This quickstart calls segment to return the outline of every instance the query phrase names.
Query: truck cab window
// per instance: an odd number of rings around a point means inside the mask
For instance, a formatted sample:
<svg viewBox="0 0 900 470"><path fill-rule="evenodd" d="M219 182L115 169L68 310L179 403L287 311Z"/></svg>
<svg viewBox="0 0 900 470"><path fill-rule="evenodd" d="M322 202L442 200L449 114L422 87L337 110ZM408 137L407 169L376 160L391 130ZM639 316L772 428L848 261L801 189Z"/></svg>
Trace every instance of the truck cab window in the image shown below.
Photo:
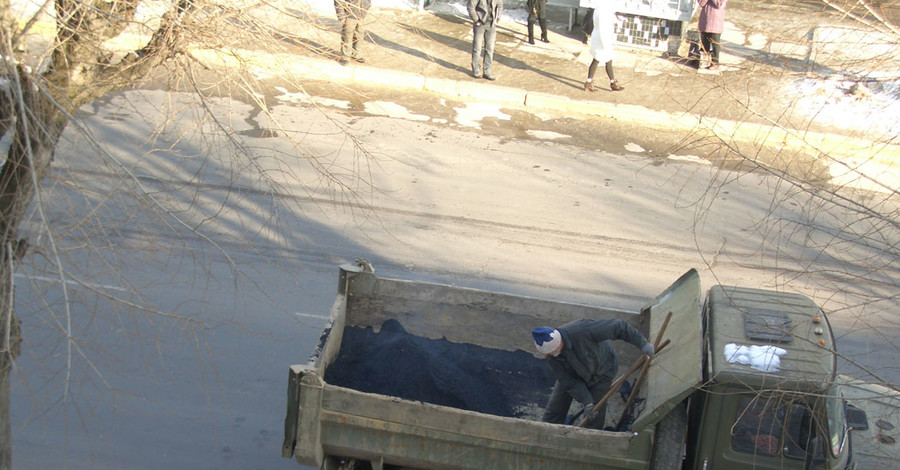
<svg viewBox="0 0 900 470"><path fill-rule="evenodd" d="M783 429L784 415L783 407L776 406L776 402L766 398L756 396L739 398L735 421L732 430L732 449L739 452L768 456L774 456L780 453Z"/></svg>
<svg viewBox="0 0 900 470"><path fill-rule="evenodd" d="M784 454L789 458L803 460L807 457L807 452L812 450L811 441L819 434L817 424L809 407L805 404L793 404L789 406L785 436ZM819 451L814 460L818 462L824 460L824 452L820 446Z"/></svg>

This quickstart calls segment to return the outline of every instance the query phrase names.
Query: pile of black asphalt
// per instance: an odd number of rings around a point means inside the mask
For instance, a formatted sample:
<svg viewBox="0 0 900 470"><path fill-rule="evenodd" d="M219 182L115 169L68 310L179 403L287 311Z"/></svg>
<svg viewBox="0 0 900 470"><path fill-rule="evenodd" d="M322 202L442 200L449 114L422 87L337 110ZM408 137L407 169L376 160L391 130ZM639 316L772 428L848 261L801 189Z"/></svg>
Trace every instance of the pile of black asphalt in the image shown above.
<svg viewBox="0 0 900 470"><path fill-rule="evenodd" d="M372 328L346 327L342 344L337 360L326 369L325 379L327 383L364 392L373 393L494 415L521 418L525 409L545 406L554 380L549 368L544 362L523 351L506 351L453 342L442 339L436 340L410 335L397 320L387 320L376 334Z"/></svg>

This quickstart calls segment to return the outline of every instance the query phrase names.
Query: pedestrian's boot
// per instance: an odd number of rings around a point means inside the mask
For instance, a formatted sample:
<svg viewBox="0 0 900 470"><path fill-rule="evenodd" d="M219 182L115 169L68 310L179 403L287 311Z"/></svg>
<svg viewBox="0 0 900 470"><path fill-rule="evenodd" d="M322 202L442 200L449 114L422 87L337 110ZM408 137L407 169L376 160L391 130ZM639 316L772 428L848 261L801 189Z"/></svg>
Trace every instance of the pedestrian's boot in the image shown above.
<svg viewBox="0 0 900 470"><path fill-rule="evenodd" d="M612 91L621 91L625 89L625 87L620 85L619 85L617 81L611 81L610 83L610 87Z"/></svg>
<svg viewBox="0 0 900 470"><path fill-rule="evenodd" d="M596 90L595 89L591 80L589 80L585 82L584 86L584 90L587 92L593 92Z"/></svg>
<svg viewBox="0 0 900 470"><path fill-rule="evenodd" d="M549 43L548 37L547 22L546 18L541 18L539 21L540 26L541 30L541 41L545 43Z"/></svg>
<svg viewBox="0 0 900 470"><path fill-rule="evenodd" d="M534 23L529 21L527 25L528 33L528 43L532 45L534 45L535 44L534 39Z"/></svg>

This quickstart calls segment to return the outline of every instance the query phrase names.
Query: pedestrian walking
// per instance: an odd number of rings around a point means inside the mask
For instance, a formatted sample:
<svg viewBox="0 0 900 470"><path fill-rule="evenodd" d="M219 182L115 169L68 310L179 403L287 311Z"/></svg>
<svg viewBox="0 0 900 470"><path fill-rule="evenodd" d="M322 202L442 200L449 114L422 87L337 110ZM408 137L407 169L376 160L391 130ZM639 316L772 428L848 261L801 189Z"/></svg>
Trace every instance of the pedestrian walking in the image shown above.
<svg viewBox="0 0 900 470"><path fill-rule="evenodd" d="M701 48L709 56L709 64L706 68L714 71L718 70L721 39L721 35L724 30L724 26L725 12L727 0L698 0L700 11L698 28L700 32Z"/></svg>
<svg viewBox="0 0 900 470"><path fill-rule="evenodd" d="M350 59L361 63L366 62L360 51L360 45L364 38L365 32L364 25L364 21L371 4L371 0L334 0L335 9L338 20L342 23L341 40L341 57L339 61L341 65L347 65Z"/></svg>
<svg viewBox="0 0 900 470"><path fill-rule="evenodd" d="M610 82L611 91L619 91L624 90L624 86L619 85L615 77L612 61L615 55L614 44L616 39L615 30L616 18L615 3L611 0L601 0L596 2L593 11L593 27L589 49L593 59L588 69L588 76L584 86L585 91L591 92L596 91L593 85L593 80L597 67L601 63L605 64L605 70Z"/></svg>
<svg viewBox="0 0 900 470"><path fill-rule="evenodd" d="M493 53L496 40L497 28L503 9L503 0L468 0L467 9L473 24L472 69L472 73L475 78L484 78L492 81L496 79L492 72Z"/></svg>
<svg viewBox="0 0 900 470"><path fill-rule="evenodd" d="M564 424L573 399L584 405L586 426L595 429L603 429L605 422L606 404L592 413L595 404L606 395L618 371L618 360L610 340L621 340L632 344L648 357L654 356L654 346L638 331L622 319L582 319L570 322L557 328L543 327L535 328L532 333L536 350L545 356L556 380L542 418L543 422Z"/></svg>
<svg viewBox="0 0 900 470"><path fill-rule="evenodd" d="M546 14L546 8L547 0L527 0L527 6L529 14L527 19L528 39L529 44L535 44L534 37L534 26L536 21L538 22L541 30L541 41L549 44Z"/></svg>

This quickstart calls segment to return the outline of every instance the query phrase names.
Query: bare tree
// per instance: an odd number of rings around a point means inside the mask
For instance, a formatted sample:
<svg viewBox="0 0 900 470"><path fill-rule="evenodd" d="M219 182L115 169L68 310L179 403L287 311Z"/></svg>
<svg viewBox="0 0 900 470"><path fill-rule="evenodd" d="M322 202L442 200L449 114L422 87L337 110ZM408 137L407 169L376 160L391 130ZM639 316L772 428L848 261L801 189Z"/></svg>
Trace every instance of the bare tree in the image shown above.
<svg viewBox="0 0 900 470"><path fill-rule="evenodd" d="M760 101L777 100L777 96L749 96L740 90L744 84L712 79L728 98L728 105L745 111L746 122L762 122L767 135L758 143L749 143L726 130L697 129L687 147L707 149L709 158L723 168L759 172L772 176L769 213L752 228L757 252L776 263L766 267L777 274L777 286L814 295L842 328L882 337L874 356L888 358L897 354L897 345L878 330L898 325L891 312L897 308L900 271L900 194L896 185L897 160L900 155L900 130L891 119L868 128L860 124L845 128L826 121L827 101L803 104L798 98L772 115L758 111ZM777 0L770 2L732 2L728 4L730 21L746 26L746 36L761 30L772 44L770 63L747 61L757 76L774 76L783 81L840 82L839 99L870 104L873 92L896 97L899 81L900 7L896 2L823 0L786 4ZM863 364L864 358L844 357L856 376L897 390L896 369L876 370ZM704 214L736 176L723 170L697 205L698 228L707 222ZM778 26L753 24L750 18L759 10L776 10L785 20ZM804 54L780 57L773 44L795 44L803 37L811 44ZM725 258L737 253L725 240L715 255ZM739 54L740 44L726 44L725 51ZM709 258L709 267L714 273L717 260ZM821 31L835 30L832 35L819 37ZM710 110L701 107L701 115Z"/></svg>
<svg viewBox="0 0 900 470"><path fill-rule="evenodd" d="M167 0L152 2L137 0L48 0L39 11L23 18L16 14L9 0L0 0L0 45L5 83L0 98L0 120L7 149L0 175L0 334L0 470L10 467L9 370L18 353L21 339L13 302L13 273L17 261L34 243L21 235L23 221L30 213L40 220L39 188L50 172L54 154L65 131L74 132L90 142L93 137L77 114L84 105L151 81L165 90L185 90L197 97L190 107L198 109L197 123L231 138L229 149L217 149L237 157L247 154L241 142L215 112L208 111L217 95L235 92L244 94L246 102L255 102L263 116L268 108L255 94L256 84L238 56L232 57L233 73L223 78L198 62L195 45L207 50L223 50L252 41L263 41L276 53L285 38L251 14L258 2ZM895 301L898 265L896 189L876 180L875 184L887 190L885 199L862 199L849 195L853 188L836 186L816 172L797 174L791 162L799 158L831 162L868 179L871 175L830 155L810 140L801 152L772 154L747 148L730 137L702 132L701 144L714 143L717 149L725 149L722 166L738 165L776 175L781 183L773 191L772 216L758 227L766 249L781 254L830 291L865 279L865 288L832 301L842 309L865 312L885 301ZM289 167L301 160L319 179L318 186L334 197L355 198L365 169L331 167L329 160L304 149L300 142L290 141L291 156L280 155L288 163L277 168L283 175L296 170ZM203 220L187 220L180 202L169 204L164 199L178 183L154 182L152 189L138 176L121 169L117 171L132 184L144 202L155 209L173 231L184 230L204 238ZM897 37L896 19L889 14L897 7L871 1L848 2L825 0L827 8L885 34ZM831 233L813 220L785 220L779 217L778 205L792 202L798 193L811 196L810 214L851 220L840 233ZM39 248L53 275L66 280L73 275L56 262L56 245L45 239ZM264 175L273 170L248 157L243 166L257 172L261 187L275 189L279 180ZM42 49L27 43L48 16L54 22L49 41ZM810 263L810 258L786 246L803 246L841 269L824 271ZM107 148L89 143L79 148L115 163ZM803 139L804 124L776 123L789 134ZM128 36L141 38L133 44L111 46L111 41ZM355 151L365 154L350 135L341 135ZM885 135L879 144L897 145L897 135ZM262 224L277 225L277 210ZM76 228L100 233L106 228L98 226ZM700 215L712 199L698 203ZM160 122L158 132L166 132L166 122ZM175 322L190 323L190 319L172 318ZM68 344L77 350L78 344L68 339ZM184 105L165 117L189 107Z"/></svg>
<svg viewBox="0 0 900 470"><path fill-rule="evenodd" d="M255 82L238 64L230 78L216 77L215 72L200 64L189 50L199 44L211 50L253 41L268 41L275 49L281 38L250 12L264 2L223 2L196 0L143 1L139 0L49 0L22 15L22 3L0 2L0 48L3 85L0 95L0 121L5 149L0 176L0 313L0 469L11 469L10 402L10 371L20 350L20 329L14 306L13 274L17 263L32 246L49 265L49 271L59 282L65 299L66 280L79 280L59 262L60 252L52 231L41 231L43 240L39 248L21 235L23 222L29 217L46 222L39 190L50 169L56 150L65 131L80 135L82 141L94 142L91 132L78 117L80 107L109 95L155 80L167 89L191 92L197 99L189 106L197 116L197 124L231 137L229 149L217 149L230 155L243 155L245 150L228 125L208 110L214 96L236 90L253 103ZM334 194L352 198L358 180L355 168L343 173L338 169L330 168L297 142L290 142L292 163L304 160L323 188L331 188ZM138 198L153 208L173 229L190 231L216 247L216 242L202 235L202 221L187 221L165 203L165 189L149 189L139 177L118 167L117 174L131 182ZM66 337L68 355L84 354L66 322L65 312L59 328ZM115 159L103 145L92 143L84 148L115 167ZM257 168L263 185L278 185L265 177L263 168ZM74 228L88 231L109 229L97 226ZM165 133L166 122L159 122L157 133ZM255 163L250 158L244 163L253 171ZM175 322L190 323L190 319L172 318ZM269 223L277 223L277 215L272 215ZM132 305L138 308L153 309L147 306ZM265 113L265 103L258 105Z"/></svg>

